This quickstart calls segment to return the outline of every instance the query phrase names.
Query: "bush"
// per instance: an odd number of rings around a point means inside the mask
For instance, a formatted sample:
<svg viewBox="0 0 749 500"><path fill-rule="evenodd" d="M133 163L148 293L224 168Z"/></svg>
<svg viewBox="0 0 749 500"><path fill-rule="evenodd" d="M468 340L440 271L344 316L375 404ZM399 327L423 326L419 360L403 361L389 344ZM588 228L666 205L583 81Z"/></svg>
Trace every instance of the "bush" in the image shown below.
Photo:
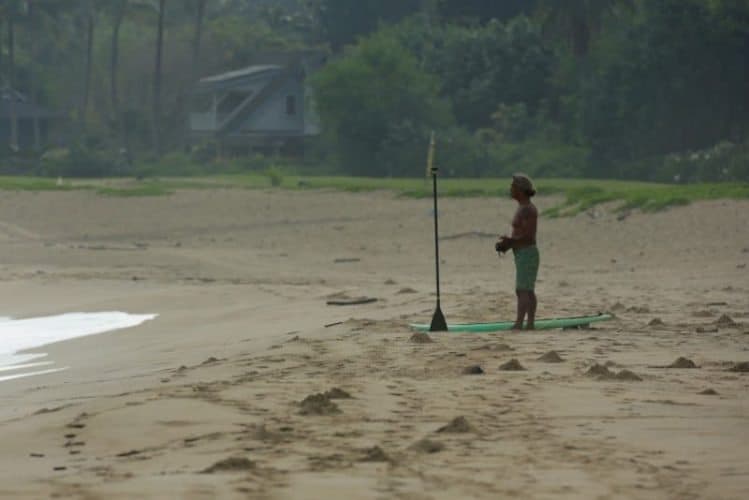
<svg viewBox="0 0 749 500"><path fill-rule="evenodd" d="M142 162L138 164L133 173L138 177L180 176L201 175L205 170L198 164L194 162L191 157L184 153L180 152L173 152L165 155L158 159L146 159Z"/></svg>
<svg viewBox="0 0 749 500"><path fill-rule="evenodd" d="M37 170L37 174L47 176L80 177L99 177L123 175L127 168L123 158L115 152L108 149L91 149L80 143L76 143L70 149L60 148L51 150L42 155Z"/></svg>
<svg viewBox="0 0 749 500"><path fill-rule="evenodd" d="M283 179L283 174L280 168L274 165L267 168L263 173L269 180L272 186L277 187L281 186Z"/></svg>

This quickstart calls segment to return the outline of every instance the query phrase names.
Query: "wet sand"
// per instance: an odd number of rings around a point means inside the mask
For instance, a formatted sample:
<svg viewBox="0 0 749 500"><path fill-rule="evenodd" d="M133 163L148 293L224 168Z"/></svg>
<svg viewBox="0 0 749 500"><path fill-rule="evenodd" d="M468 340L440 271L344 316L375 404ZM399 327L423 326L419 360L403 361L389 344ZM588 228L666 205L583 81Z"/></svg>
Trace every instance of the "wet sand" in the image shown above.
<svg viewBox="0 0 749 500"><path fill-rule="evenodd" d="M66 371L0 383L0 427L5 442L0 451L0 495L4 498L546 498L739 499L749 488L749 359L749 202L704 202L655 214L619 214L602 207L569 219L541 220L539 237L542 261L538 291L540 317L612 312L616 318L584 330L430 335L432 342L416 342L406 324L429 321L435 306L431 201L400 199L387 192L367 193L201 190L154 198L118 199L82 192L0 193L0 316L29 317L70 312L121 311L160 316L136 328L78 339L36 349ZM442 308L449 322L512 320L514 306L512 257L497 258L493 235L507 231L514 204L506 199L441 199ZM541 197L537 204L546 208L557 200ZM363 304L337 305L364 298L378 299Z"/></svg>

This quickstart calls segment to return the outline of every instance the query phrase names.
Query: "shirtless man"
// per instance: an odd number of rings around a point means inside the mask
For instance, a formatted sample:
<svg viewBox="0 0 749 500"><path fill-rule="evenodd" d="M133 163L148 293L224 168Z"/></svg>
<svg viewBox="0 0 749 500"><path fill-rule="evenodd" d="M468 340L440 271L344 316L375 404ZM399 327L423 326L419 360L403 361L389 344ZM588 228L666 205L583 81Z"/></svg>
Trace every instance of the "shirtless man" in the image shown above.
<svg viewBox="0 0 749 500"><path fill-rule="evenodd" d="M534 289L539 265L539 253L536 242L538 211L530 200L536 193L531 180L523 174L517 174L512 177L512 182L510 190L511 197L518 202L518 207L512 221L512 236L502 235L494 248L499 252L504 252L513 249L516 274L517 316L512 329L523 329L523 320L527 315L526 329L530 330L534 329L535 316L537 301Z"/></svg>

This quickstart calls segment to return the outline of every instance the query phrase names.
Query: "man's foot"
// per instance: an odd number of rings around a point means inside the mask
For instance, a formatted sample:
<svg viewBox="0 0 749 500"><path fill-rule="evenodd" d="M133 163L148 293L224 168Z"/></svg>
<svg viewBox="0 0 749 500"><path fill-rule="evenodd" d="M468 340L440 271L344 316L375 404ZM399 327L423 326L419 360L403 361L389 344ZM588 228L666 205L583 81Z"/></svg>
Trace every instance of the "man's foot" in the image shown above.
<svg viewBox="0 0 749 500"><path fill-rule="evenodd" d="M523 328L522 323L516 323L512 326L511 330L523 330Z"/></svg>
<svg viewBox="0 0 749 500"><path fill-rule="evenodd" d="M528 323L525 328L527 330L535 330L535 325L532 323Z"/></svg>

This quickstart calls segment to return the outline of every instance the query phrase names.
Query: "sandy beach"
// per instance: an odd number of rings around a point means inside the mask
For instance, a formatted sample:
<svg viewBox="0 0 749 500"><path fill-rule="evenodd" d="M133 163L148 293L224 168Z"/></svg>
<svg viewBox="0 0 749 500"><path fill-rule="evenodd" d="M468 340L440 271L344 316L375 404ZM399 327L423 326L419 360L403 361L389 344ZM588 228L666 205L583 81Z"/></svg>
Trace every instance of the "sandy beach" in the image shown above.
<svg viewBox="0 0 749 500"><path fill-rule="evenodd" d="M540 220L539 241L542 262L537 291L540 318L611 312L616 318L581 330L488 333L435 333L418 343L407 323L429 321L435 306L431 200L402 199L388 192L360 192L202 189L149 198L104 197L91 192L0 192L0 317L24 318L74 312L118 311L159 315L141 326L35 348L63 371L0 383L0 498L103 498L434 499L463 498L602 499L744 499L749 484L749 201L711 201L649 214L615 212L602 206L573 217ZM497 234L507 232L515 204L509 198L440 199L442 307L448 322L512 320L515 308L513 258L499 258L492 248ZM368 304L336 306L327 301L376 297ZM558 199L539 197L539 208L551 207Z"/></svg>

